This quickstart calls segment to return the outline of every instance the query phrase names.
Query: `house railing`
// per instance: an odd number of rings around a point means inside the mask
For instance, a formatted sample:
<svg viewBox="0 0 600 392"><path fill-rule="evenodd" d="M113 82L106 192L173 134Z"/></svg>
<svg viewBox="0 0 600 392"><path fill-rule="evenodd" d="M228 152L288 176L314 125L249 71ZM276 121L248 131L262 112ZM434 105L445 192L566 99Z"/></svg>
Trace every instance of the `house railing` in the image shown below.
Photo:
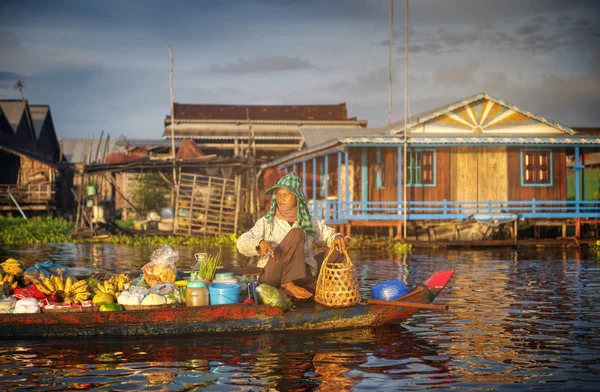
<svg viewBox="0 0 600 392"><path fill-rule="evenodd" d="M448 220L455 219L462 220L472 215L481 214L515 214L520 218L545 218L564 219L575 218L600 219L600 200L572 201L542 201L534 199L525 201L460 202L444 200L431 202L417 201L407 202L406 211L407 220L422 220L429 219ZM340 202L334 199L309 201L309 209L313 217L326 221L324 223L337 224L355 220L387 221L404 219L404 204L400 201L372 201L366 202L358 201Z"/></svg>
<svg viewBox="0 0 600 392"><path fill-rule="evenodd" d="M55 203L55 191L53 185L49 184L41 184L22 186L11 184L0 184L0 205L5 206L14 206L14 202L11 200L10 195L21 205Z"/></svg>

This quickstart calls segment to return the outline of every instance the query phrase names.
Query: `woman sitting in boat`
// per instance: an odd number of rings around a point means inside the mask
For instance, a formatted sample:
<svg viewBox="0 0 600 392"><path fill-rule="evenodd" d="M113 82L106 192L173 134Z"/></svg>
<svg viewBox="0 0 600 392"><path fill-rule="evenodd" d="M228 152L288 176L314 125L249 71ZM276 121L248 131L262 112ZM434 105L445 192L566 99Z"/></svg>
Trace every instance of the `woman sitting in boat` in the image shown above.
<svg viewBox="0 0 600 392"><path fill-rule="evenodd" d="M320 268L328 249L315 256L313 254L313 244L322 247L336 247L329 259L335 261L342 257L347 244L345 238L334 230L310 216L306 198L301 188L301 178L295 173L290 173L281 178L275 185L265 192L272 195L271 207L267 214L258 220L252 229L241 235L237 242L237 249L245 256L260 256L258 267L263 268L258 281L279 288L294 298L305 299L313 297Z"/></svg>

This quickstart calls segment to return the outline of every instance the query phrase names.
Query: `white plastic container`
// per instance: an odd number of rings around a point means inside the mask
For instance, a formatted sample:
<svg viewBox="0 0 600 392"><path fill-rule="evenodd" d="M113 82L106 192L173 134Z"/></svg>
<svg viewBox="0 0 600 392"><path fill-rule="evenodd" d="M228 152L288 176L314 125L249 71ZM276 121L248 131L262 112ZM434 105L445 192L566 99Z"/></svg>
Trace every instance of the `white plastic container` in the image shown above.
<svg viewBox="0 0 600 392"><path fill-rule="evenodd" d="M219 272L221 273L216 273L214 278L211 283L233 283L237 284L239 280L235 277L234 277L232 272Z"/></svg>

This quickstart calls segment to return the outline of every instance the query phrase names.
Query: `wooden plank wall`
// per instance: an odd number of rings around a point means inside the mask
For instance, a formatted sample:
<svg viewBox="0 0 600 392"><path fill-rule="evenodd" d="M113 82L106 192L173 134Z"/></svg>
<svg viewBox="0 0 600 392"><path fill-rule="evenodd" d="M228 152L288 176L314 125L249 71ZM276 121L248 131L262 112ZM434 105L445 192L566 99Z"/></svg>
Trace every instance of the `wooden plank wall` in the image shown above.
<svg viewBox="0 0 600 392"><path fill-rule="evenodd" d="M566 153L564 148L556 148L552 149L552 164L553 186L521 186L521 166L520 156L521 148L515 147L508 147L508 199L517 201L524 200L529 201L534 198L537 200L567 200L566 187Z"/></svg>
<svg viewBox="0 0 600 392"><path fill-rule="evenodd" d="M450 148L446 147L436 148L436 186L409 186L407 192L407 199L410 201L441 201L444 199L450 200L451 184L451 179Z"/></svg>

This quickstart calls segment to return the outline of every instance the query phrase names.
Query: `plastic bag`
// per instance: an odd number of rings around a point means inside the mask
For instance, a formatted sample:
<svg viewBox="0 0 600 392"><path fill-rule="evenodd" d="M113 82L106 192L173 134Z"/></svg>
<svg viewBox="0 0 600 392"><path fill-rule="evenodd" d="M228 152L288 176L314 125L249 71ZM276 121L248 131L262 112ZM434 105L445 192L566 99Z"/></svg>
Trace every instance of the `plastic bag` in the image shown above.
<svg viewBox="0 0 600 392"><path fill-rule="evenodd" d="M151 256L150 260L156 264L169 265L169 264L174 265L178 261L179 257L179 252L174 250L168 245L164 245L164 246L154 251Z"/></svg>
<svg viewBox="0 0 600 392"><path fill-rule="evenodd" d="M177 277L177 271L175 264L179 257L179 252L173 250L169 245L164 245L164 246L154 251L151 256L151 261L141 268L146 282L150 287L156 284L169 283L173 283Z"/></svg>
<svg viewBox="0 0 600 392"><path fill-rule="evenodd" d="M48 260L42 263L37 263L31 267L25 269L24 274L24 281L30 284L42 283L45 278L48 278L53 275L59 277L63 278L64 281L70 274L67 267L55 263L50 260Z"/></svg>
<svg viewBox="0 0 600 392"><path fill-rule="evenodd" d="M44 293L39 290L35 285L33 285L23 288L17 288L13 291L13 295L17 298L34 298L39 300L46 299L47 297Z"/></svg>
<svg viewBox="0 0 600 392"><path fill-rule="evenodd" d="M163 284L158 284L154 285L149 289L149 293L153 293L161 295L165 297L168 304L175 303L180 303L184 302L184 298L182 297L181 292L179 287L171 283L165 283Z"/></svg>
<svg viewBox="0 0 600 392"><path fill-rule="evenodd" d="M60 264L55 263L49 260L48 260L40 264L42 267L49 271L52 275L65 279L70 276L70 274L67 267L64 266Z"/></svg>
<svg viewBox="0 0 600 392"><path fill-rule="evenodd" d="M256 288L258 295L260 303L271 306L280 308L286 310L293 308L294 305L291 299L282 291L272 286L266 284L262 284Z"/></svg>
<svg viewBox="0 0 600 392"><path fill-rule="evenodd" d="M0 300L0 313L7 313L11 312L14 308L16 304L17 300L15 297L11 296L7 298Z"/></svg>

